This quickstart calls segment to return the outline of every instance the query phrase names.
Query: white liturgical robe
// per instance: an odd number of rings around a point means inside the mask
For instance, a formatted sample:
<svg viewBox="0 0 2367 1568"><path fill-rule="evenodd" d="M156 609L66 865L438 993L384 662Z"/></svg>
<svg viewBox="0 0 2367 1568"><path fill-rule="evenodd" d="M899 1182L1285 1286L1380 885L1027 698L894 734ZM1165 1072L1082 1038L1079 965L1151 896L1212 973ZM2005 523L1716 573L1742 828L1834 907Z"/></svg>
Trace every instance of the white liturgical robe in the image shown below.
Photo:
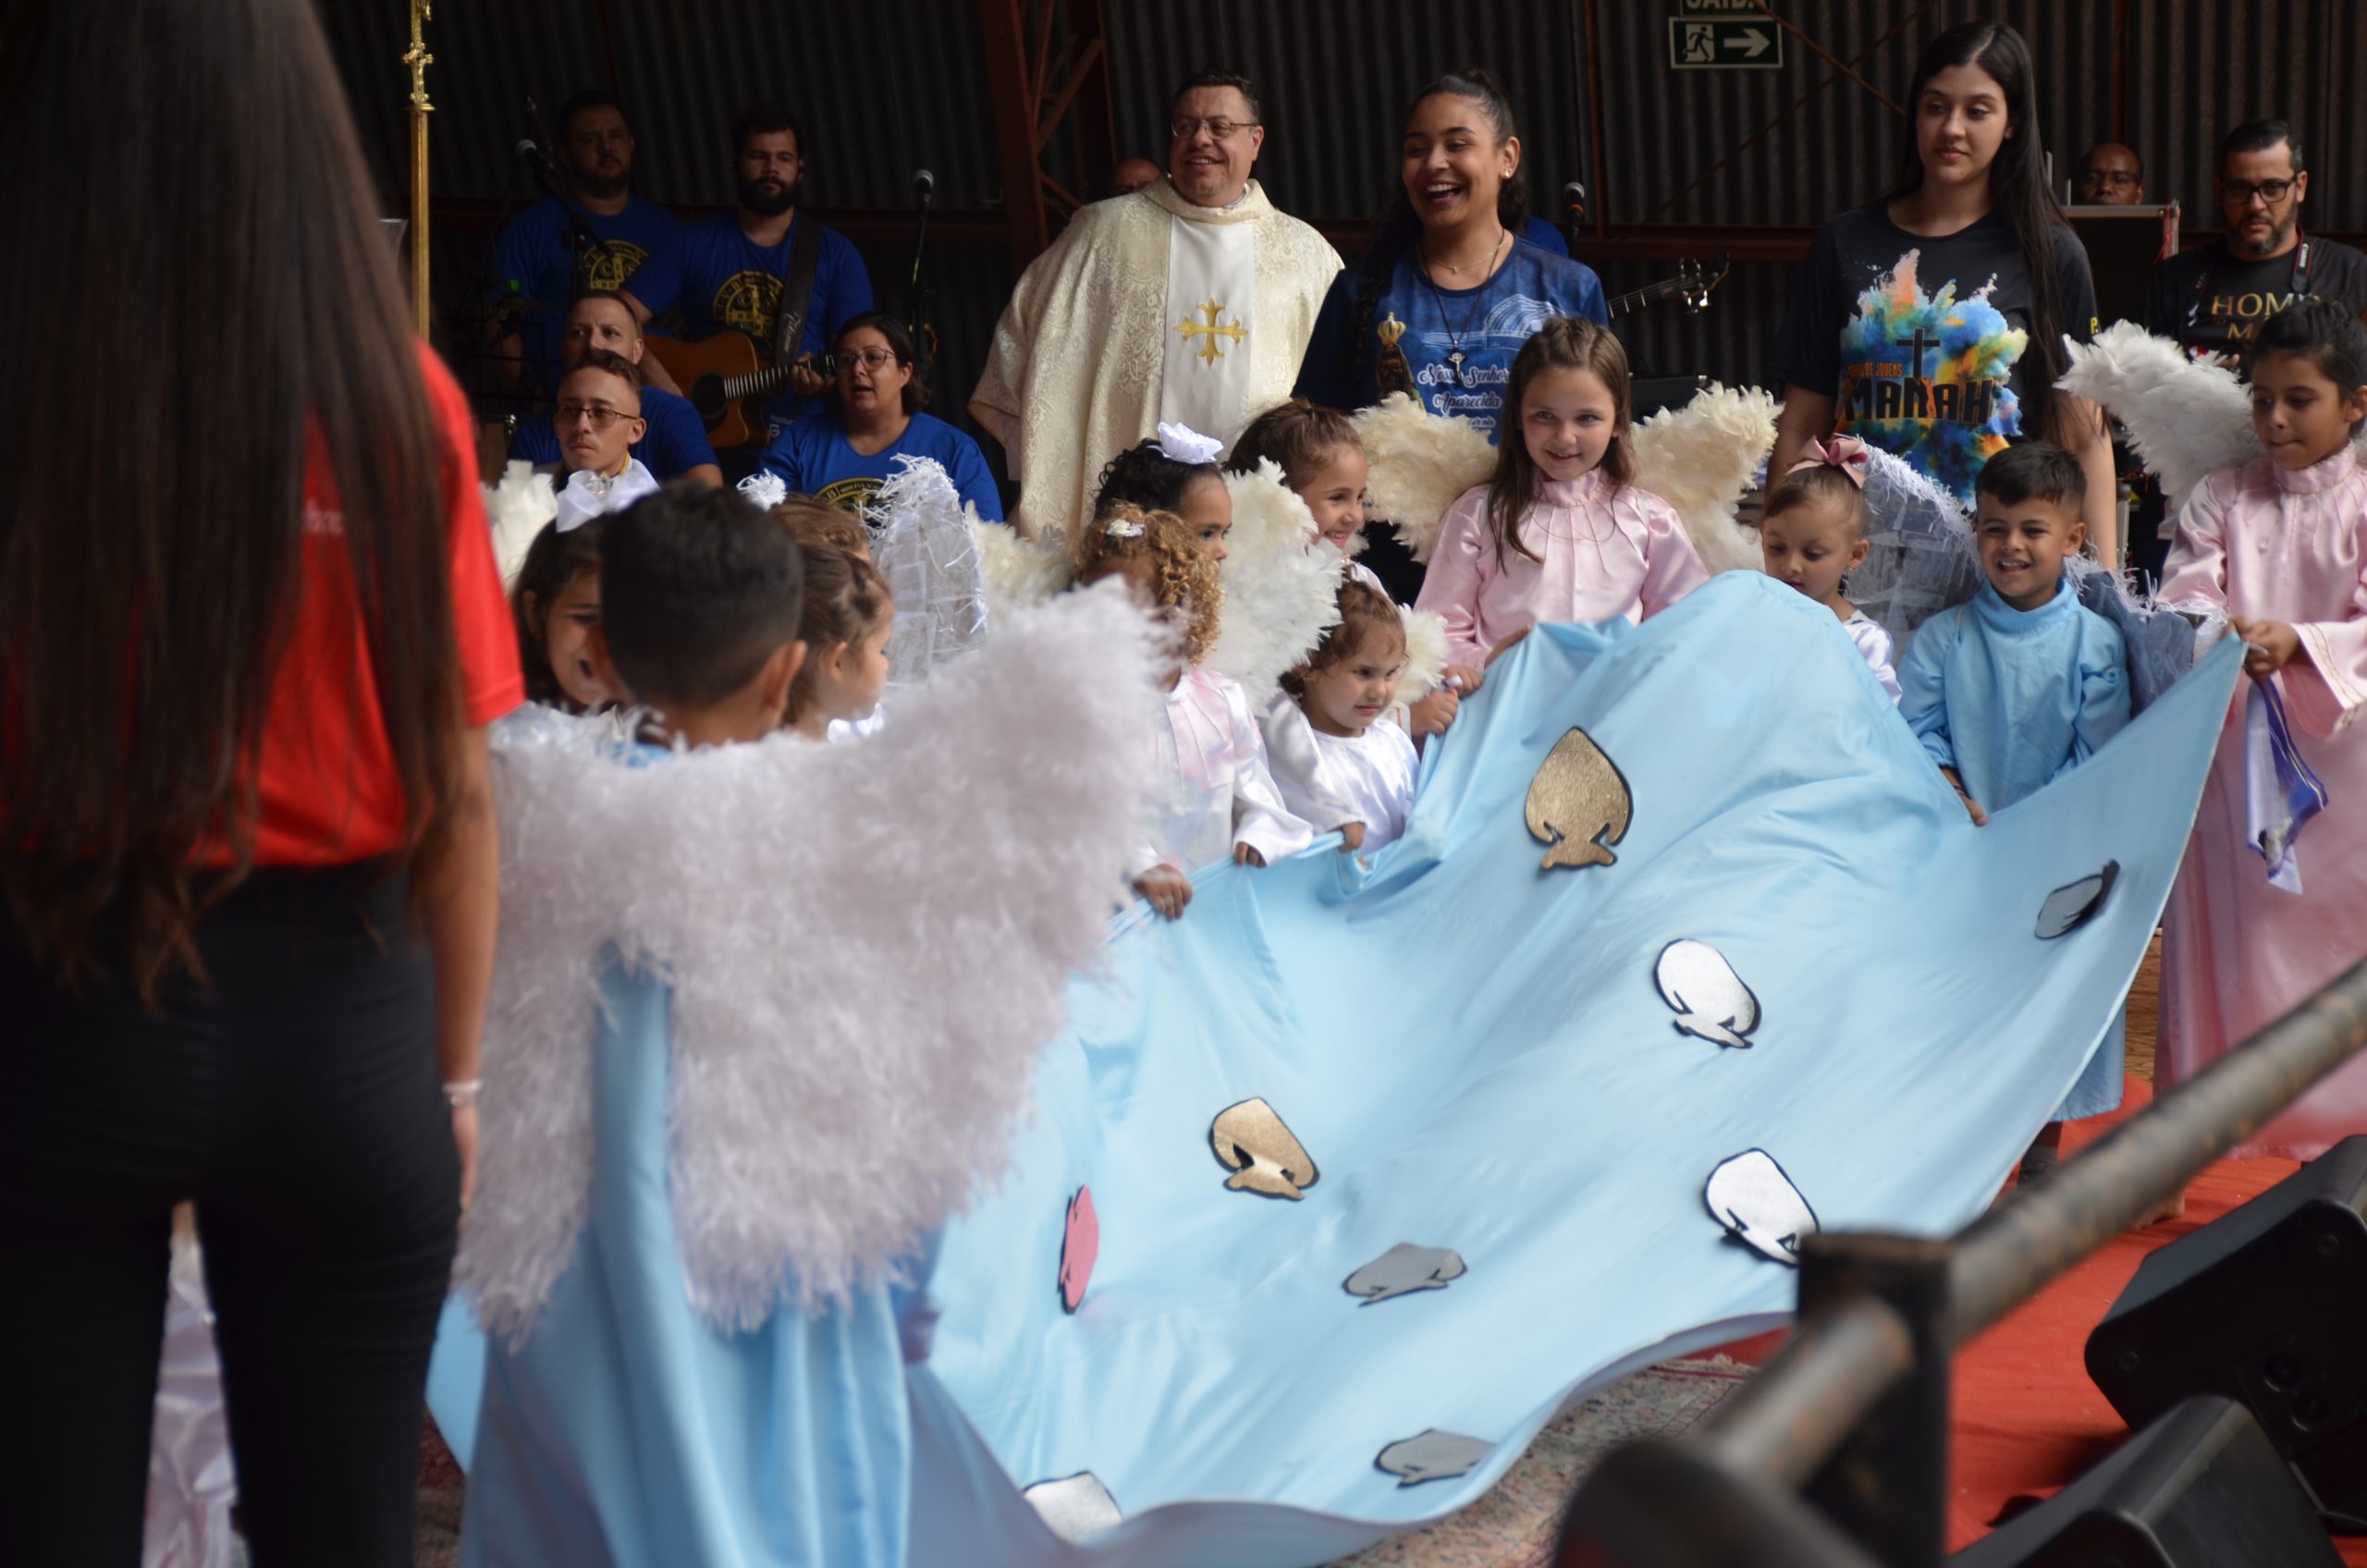
<svg viewBox="0 0 2367 1568"><path fill-rule="evenodd" d="M971 413L1001 442L1021 494L1012 521L1030 536L1056 527L1074 537L1103 465L1121 450L1150 435L1161 420L1182 423L1229 445L1252 416L1288 397L1324 296L1342 264L1337 252L1310 227L1274 209L1254 179L1234 205L1220 209L1191 205L1161 179L1135 193L1087 205L1024 274L1000 320L985 372L970 403Z"/></svg>

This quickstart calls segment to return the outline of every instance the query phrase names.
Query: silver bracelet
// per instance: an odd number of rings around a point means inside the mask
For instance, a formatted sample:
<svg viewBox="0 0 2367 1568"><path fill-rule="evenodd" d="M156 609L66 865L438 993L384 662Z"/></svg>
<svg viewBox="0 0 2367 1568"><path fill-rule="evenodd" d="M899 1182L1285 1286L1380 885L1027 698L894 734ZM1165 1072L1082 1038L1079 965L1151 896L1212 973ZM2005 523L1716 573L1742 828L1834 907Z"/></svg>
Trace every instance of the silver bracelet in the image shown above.
<svg viewBox="0 0 2367 1568"><path fill-rule="evenodd" d="M473 1077L466 1080L447 1082L442 1084L442 1094L448 1107L455 1109L473 1107L477 1103L482 1086L482 1079Z"/></svg>

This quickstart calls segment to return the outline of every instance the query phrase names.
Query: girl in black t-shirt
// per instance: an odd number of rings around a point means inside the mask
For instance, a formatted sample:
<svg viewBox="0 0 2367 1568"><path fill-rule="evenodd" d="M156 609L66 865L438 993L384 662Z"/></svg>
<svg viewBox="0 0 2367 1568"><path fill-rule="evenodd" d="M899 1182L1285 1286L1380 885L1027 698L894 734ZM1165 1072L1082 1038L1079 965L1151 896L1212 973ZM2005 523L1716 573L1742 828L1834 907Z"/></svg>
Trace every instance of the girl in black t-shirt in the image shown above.
<svg viewBox="0 0 2367 1568"><path fill-rule="evenodd" d="M2030 51L2013 28L1982 21L1945 31L1929 44L1914 75L1911 117L1899 186L1876 204L1838 215L1820 234L1794 286L1773 363L1785 398L1769 472L1784 473L1813 437L1836 433L1856 436L1904 458L1969 507L1977 474L1989 457L2017 440L2049 438L2077 453L2090 483L2084 522L2102 559L2116 558L2116 490L2106 428L2093 405L2054 387L2067 362L2064 336L2084 340L2094 329L2093 288L2085 254L2046 187Z"/></svg>

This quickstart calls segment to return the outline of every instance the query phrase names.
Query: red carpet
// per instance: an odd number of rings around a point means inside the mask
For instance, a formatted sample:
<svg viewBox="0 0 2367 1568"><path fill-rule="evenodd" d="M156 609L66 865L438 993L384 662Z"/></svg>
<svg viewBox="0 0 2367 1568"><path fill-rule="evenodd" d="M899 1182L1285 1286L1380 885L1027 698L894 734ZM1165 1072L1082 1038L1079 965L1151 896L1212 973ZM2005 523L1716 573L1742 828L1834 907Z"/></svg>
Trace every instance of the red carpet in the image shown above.
<svg viewBox="0 0 2367 1568"><path fill-rule="evenodd" d="M2082 1353L2087 1336L2149 1253L2238 1207L2298 1169L2292 1160L2219 1160L2189 1186L2183 1218L2119 1237L2007 1317L1961 1354L1955 1376L1952 1442L1954 1486L1949 1520L1951 1550L1982 1536L2005 1513L2020 1511L2019 1500L2050 1497L2116 1445L2128 1429L2083 1369ZM2065 1154L2095 1139L2117 1116L2073 1125L2067 1132ZM2133 1077L2128 1081L2123 1115L2150 1104L2152 1084ZM2367 1538L2336 1538L2346 1562L2367 1568Z"/></svg>

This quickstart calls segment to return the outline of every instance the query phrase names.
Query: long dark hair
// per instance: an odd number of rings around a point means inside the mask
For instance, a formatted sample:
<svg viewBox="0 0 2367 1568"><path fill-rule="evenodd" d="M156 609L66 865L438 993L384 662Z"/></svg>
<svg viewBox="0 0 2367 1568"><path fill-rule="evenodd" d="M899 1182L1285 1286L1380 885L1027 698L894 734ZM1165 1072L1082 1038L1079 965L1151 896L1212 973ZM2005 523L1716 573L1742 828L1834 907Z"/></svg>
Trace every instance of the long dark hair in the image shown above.
<svg viewBox="0 0 2367 1568"><path fill-rule="evenodd" d="M1486 519L1500 568L1515 554L1539 561L1543 557L1521 537L1521 522L1536 502L1541 472L1528 450L1524 430L1526 392L1538 374L1548 370L1586 370L1599 376L1613 398L1614 432L1598 466L1615 492L1632 482L1635 469L1631 440L1632 392L1628 361L1619 338L1607 328L1583 317L1559 316L1549 319L1520 349L1511 369L1502 405L1512 429L1499 429L1497 470L1489 485Z"/></svg>
<svg viewBox="0 0 2367 1568"><path fill-rule="evenodd" d="M1995 80L2004 97L2010 130L1986 173L1994 208L2015 230L2030 291L2031 341L2026 349L2037 373L2022 378L2023 434L2041 439L2062 440L2067 433L2055 430L2056 382L2068 367L2062 341L2066 327L2056 273L2055 242L2068 236L2068 224L2046 180L2032 59L2026 42L2015 29L2002 22L1970 22L1948 30L1932 38L1919 61L1909 93L1900 169L1895 186L1881 199L1886 205L1919 189L1925 177L1918 139L1920 95L1932 78L1954 66L1974 66Z"/></svg>
<svg viewBox="0 0 2367 1568"><path fill-rule="evenodd" d="M0 881L22 940L68 980L98 965L93 924L118 899L129 928L130 977L146 997L177 963L196 971L196 921L249 871L254 848L255 758L300 594L308 465L341 505L367 667L403 793L409 852L431 850L455 778L461 714L442 492L446 471L411 330L350 114L309 0L79 0L16 9L0 56L0 157L13 186L0 211L0 292L76 329L26 334L4 387L12 457L0 485L0 686L9 708L0 733ZM227 845L228 866L209 871L192 862L210 844ZM170 156L93 157L106 146L171 149ZM142 374L122 386L114 368L137 362Z"/></svg>
<svg viewBox="0 0 2367 1568"><path fill-rule="evenodd" d="M915 345L905 325L889 312L874 311L858 315L840 327L831 345L836 351L850 335L859 329L869 328L881 334L899 366L914 371L901 392L901 410L908 415L925 410L931 398L916 361ZM835 378L825 386L824 398L835 407L838 398Z"/></svg>
<svg viewBox="0 0 2367 1568"><path fill-rule="evenodd" d="M1374 309L1402 256L1419 236L1421 225L1404 192L1402 178L1393 178L1391 192L1358 265L1350 331L1345 343L1347 380L1355 386L1364 371ZM1440 96L1466 97L1479 104L1500 143L1519 134L1514 108L1501 83L1489 70L1476 65L1464 67L1438 77L1414 95L1400 120L1401 129L1429 98ZM1498 197L1498 220L1516 243L1525 231L1527 216L1527 175L1525 165L1501 185Z"/></svg>

